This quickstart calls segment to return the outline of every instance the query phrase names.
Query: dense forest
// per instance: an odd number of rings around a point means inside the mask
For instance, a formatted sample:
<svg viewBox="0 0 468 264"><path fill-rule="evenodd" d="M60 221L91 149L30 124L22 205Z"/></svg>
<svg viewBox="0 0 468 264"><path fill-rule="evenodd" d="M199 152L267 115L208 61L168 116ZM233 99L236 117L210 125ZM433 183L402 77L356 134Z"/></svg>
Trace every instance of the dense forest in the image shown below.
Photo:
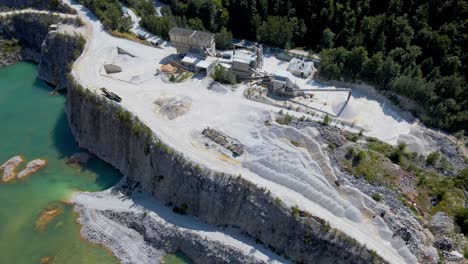
<svg viewBox="0 0 468 264"><path fill-rule="evenodd" d="M386 94L397 103L401 100L395 95L402 95L416 102L420 106L412 110L426 124L452 132L468 131L468 91L466 83L468 75L467 59L468 43L468 0L261 0L164 0L163 17L157 17L151 3L144 0L120 0L135 9L142 18L142 25L152 32L167 39L169 30L175 25L221 33L216 37L220 48L225 48L231 37L246 39L284 48L300 47L321 53L320 78L328 80L360 81L371 84ZM91 9L104 19L105 24L112 29L124 30L128 27L114 6L118 6L118 0L78 0L92 6ZM100 11L108 9L112 15L99 15Z"/></svg>

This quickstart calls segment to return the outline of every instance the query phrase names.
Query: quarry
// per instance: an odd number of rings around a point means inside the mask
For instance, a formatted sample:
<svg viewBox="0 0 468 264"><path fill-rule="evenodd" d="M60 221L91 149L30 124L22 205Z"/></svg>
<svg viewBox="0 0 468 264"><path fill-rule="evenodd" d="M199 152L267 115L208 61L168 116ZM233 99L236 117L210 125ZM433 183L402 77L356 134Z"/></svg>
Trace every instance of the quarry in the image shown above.
<svg viewBox="0 0 468 264"><path fill-rule="evenodd" d="M404 116L391 104L384 100L370 87L359 85L351 88L338 83L324 83L315 79L315 61L298 56L282 61L274 52L259 45L235 45L232 50L220 51L215 50L214 33L173 27L169 33L171 42L162 44L156 37L143 35L134 11L126 10L134 23L132 29L144 38L152 38L157 44L146 45L109 35L93 14L75 1L65 0L85 23L78 31L87 41L82 54L74 63L68 81L66 112L73 134L80 146L120 170L126 176L119 185L101 193L78 193L71 200L81 215L82 233L86 239L108 247L124 263L152 263L160 260L163 253L181 250L200 263L413 263L434 250L430 246L409 244L396 231L391 213L384 217L375 201L361 190L340 181L336 165L327 154L323 129L312 125L290 125L280 121L287 117L294 121L321 122L327 115L333 118L329 125L347 132L360 133L393 145L403 142L413 151L424 155L434 150L434 141L424 133L425 129ZM218 83L210 77L218 65L234 73L239 83L232 86ZM423 226L416 224L421 240L427 240Z"/></svg>
<svg viewBox="0 0 468 264"><path fill-rule="evenodd" d="M75 64L72 73L76 81L86 89L99 96L98 89L104 87L121 97L122 101L119 105L135 116L155 133L159 141L163 142L201 167L228 175L237 175L269 191L283 201L287 207L299 205L302 210L313 212L314 215L328 222L331 227L339 229L376 252L389 262L396 263L414 262L415 258L406 247L392 236L390 230L383 223L375 224L374 214L366 204L369 199L355 190L342 185L339 189L335 184L336 178L325 155L321 152L321 148L314 139L314 129L295 129L274 124L269 127L264 125L266 121L273 123L279 108L247 99L242 94L249 85L249 81L224 94L206 88L213 82L209 77L201 77L175 82L165 80L157 70L170 58L179 52L173 47L156 48L121 39L114 38L102 31L100 23L95 21L88 21L92 25L84 55ZM238 140L243 146L245 150L239 158L227 155L199 143L198 138L206 126ZM154 113L155 99L159 109L168 109L174 100L157 100L163 98L183 98L191 104L191 108L185 107L183 111L178 111L177 118L167 118ZM263 69L253 70L252 75L261 70L265 76L282 69L287 70L288 65L272 56L264 56L263 61ZM326 97L334 97L327 102L325 111L334 111L335 105L346 102L347 94L342 98L337 98L331 93ZM407 133L411 126L386 117L405 128L393 132L385 131L395 138L382 138L396 141L399 135ZM103 66L110 63L122 68L121 72L103 74ZM211 56L211 48L202 46L198 49L190 49L191 53L197 53L201 56ZM292 81L304 86L314 82L310 80L292 76ZM288 141L293 140L304 142L304 147L296 147ZM184 57L180 56L181 61L172 65L176 67L184 62ZM80 132L75 132L79 142L86 146L80 139ZM82 13L83 7L71 4ZM149 188L143 179L142 189ZM302 113L290 112L291 115L302 116ZM367 106L378 108L378 103ZM355 118L354 113L349 113L349 118ZM196 34L183 31L185 35ZM360 103L352 100L348 104ZM244 61L250 65L250 61L238 59ZM188 204L189 211L193 205ZM368 133L379 133L373 130ZM118 49L126 51L118 53Z"/></svg>

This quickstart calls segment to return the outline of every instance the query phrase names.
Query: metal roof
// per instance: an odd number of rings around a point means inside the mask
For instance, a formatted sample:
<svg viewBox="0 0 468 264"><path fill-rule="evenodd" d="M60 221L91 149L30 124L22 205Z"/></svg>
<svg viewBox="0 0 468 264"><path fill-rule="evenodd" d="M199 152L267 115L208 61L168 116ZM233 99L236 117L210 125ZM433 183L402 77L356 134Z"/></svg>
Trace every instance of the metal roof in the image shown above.
<svg viewBox="0 0 468 264"><path fill-rule="evenodd" d="M187 28L173 27L169 32L170 35L188 36L191 36L194 32L194 30L188 29Z"/></svg>
<svg viewBox="0 0 468 264"><path fill-rule="evenodd" d="M202 42L208 42L212 40L214 38L215 34L207 32L201 31L195 31L192 37Z"/></svg>
<svg viewBox="0 0 468 264"><path fill-rule="evenodd" d="M183 63L185 63L193 65L197 64L197 63L202 60L197 56L194 54L190 53L185 56L184 57L182 60Z"/></svg>
<svg viewBox="0 0 468 264"><path fill-rule="evenodd" d="M203 42L207 42L214 38L215 34L208 32L202 31L198 31L190 29L177 27L175 27L170 30L169 34L172 35L191 37L199 41Z"/></svg>
<svg viewBox="0 0 468 264"><path fill-rule="evenodd" d="M248 51L242 50L237 50L234 55L233 57L233 61L243 63L249 64L251 61L255 61L257 57L254 53Z"/></svg>
<svg viewBox="0 0 468 264"><path fill-rule="evenodd" d="M217 59L212 57L208 57L204 60L202 60L196 64L196 68L197 67L205 69L209 68L213 63L216 63Z"/></svg>

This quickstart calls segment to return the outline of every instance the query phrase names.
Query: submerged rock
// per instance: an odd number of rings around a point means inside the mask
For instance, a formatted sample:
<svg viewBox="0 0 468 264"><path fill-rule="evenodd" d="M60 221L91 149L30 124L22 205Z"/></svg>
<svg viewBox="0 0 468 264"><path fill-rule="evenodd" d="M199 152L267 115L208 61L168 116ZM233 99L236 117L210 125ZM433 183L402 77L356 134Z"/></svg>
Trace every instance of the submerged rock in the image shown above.
<svg viewBox="0 0 468 264"><path fill-rule="evenodd" d="M31 161L25 166L27 167L16 175L18 176L16 177L21 178L31 175L31 174L36 172L46 166L47 162L47 161L40 159L36 159Z"/></svg>
<svg viewBox="0 0 468 264"><path fill-rule="evenodd" d="M74 164L85 165L92 157L92 155L86 152L78 152L76 153L75 153L67 159L67 164Z"/></svg>
<svg viewBox="0 0 468 264"><path fill-rule="evenodd" d="M40 260L40 264L52 264L54 261L54 257L52 256L44 256L46 257L42 257Z"/></svg>
<svg viewBox="0 0 468 264"><path fill-rule="evenodd" d="M48 208L44 209L39 217L36 221L35 226L36 230L41 231L43 231L51 221L55 218L62 212L62 208L60 207L57 207L53 208Z"/></svg>
<svg viewBox="0 0 468 264"><path fill-rule="evenodd" d="M8 182L12 180L16 177L16 173L15 169L23 162L23 160L21 156L16 156L11 158L2 165L0 167L0 173L3 169L3 176L2 178L3 182Z"/></svg>

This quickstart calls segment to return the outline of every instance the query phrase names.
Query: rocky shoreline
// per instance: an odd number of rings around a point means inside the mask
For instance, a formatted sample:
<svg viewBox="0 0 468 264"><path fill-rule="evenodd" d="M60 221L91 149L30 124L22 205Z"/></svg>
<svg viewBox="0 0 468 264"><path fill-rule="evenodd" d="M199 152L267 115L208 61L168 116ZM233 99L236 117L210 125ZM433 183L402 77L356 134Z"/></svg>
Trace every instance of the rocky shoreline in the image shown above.
<svg viewBox="0 0 468 264"><path fill-rule="evenodd" d="M0 67L7 66L15 63L22 60L23 58L22 54L21 49L20 47L15 45L12 49L8 48L8 49L5 47L9 47L15 41L10 41L0 40Z"/></svg>
<svg viewBox="0 0 468 264"><path fill-rule="evenodd" d="M231 236L222 234L223 229L206 225L189 216L174 214L168 206L164 206L147 195L138 193L131 195L120 192L124 189L118 187L103 192L95 193L79 193L73 199L76 209L80 214L79 221L83 227L81 231L82 236L88 240L108 248L124 263L162 263L164 255L168 253L183 252L196 263L288 263L288 261L272 253L261 245L256 245L255 241L246 239L234 229ZM222 240L217 239L218 235Z"/></svg>

